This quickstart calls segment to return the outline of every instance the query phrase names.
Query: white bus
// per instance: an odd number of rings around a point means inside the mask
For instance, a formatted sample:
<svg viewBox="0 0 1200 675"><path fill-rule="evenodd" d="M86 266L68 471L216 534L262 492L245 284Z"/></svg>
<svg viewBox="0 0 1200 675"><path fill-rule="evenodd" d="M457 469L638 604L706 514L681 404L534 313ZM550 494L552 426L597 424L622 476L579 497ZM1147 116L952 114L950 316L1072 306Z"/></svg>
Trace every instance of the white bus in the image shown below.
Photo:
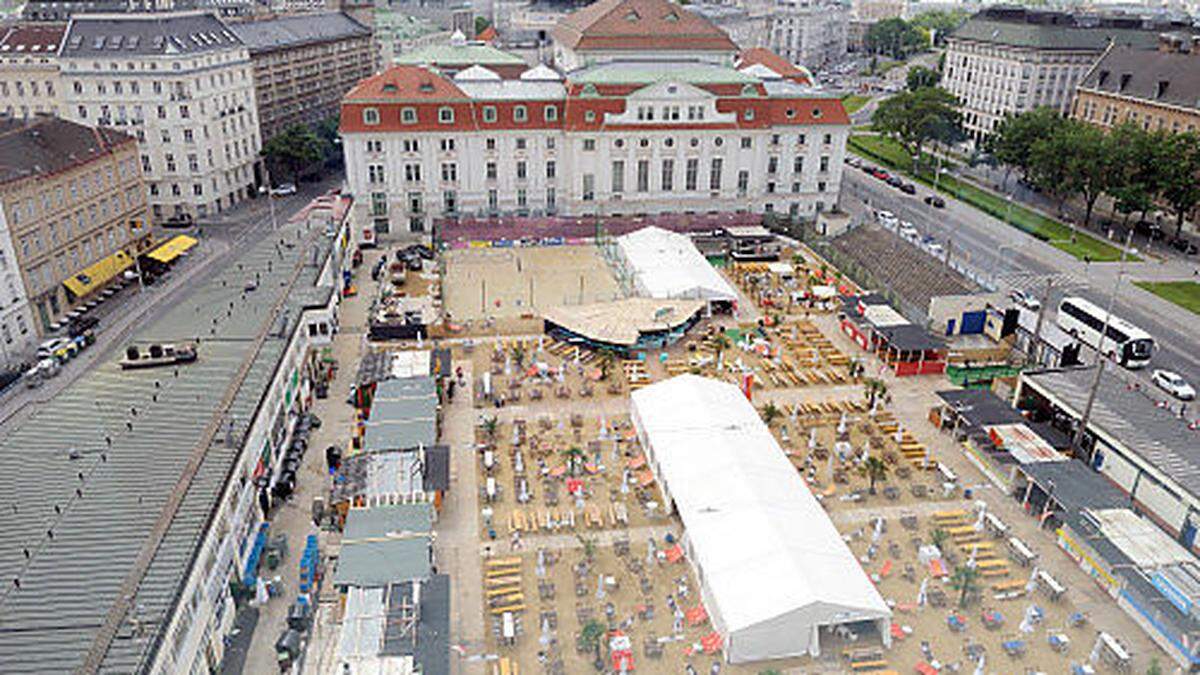
<svg viewBox="0 0 1200 675"><path fill-rule="evenodd" d="M1110 315L1102 351L1103 355L1130 369L1142 368L1148 364L1154 347L1154 340L1149 334L1115 315ZM1067 296L1060 302L1055 321L1065 332L1100 351L1101 332L1104 328L1105 310L1079 296Z"/></svg>

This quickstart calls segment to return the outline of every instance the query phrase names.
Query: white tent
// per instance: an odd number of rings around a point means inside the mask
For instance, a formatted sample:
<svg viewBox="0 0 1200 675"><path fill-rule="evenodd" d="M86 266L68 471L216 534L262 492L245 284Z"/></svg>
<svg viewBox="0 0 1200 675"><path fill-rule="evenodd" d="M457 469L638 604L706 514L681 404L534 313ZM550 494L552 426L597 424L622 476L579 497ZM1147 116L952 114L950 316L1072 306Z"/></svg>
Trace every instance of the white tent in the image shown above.
<svg viewBox="0 0 1200 675"><path fill-rule="evenodd" d="M731 286L709 263L687 236L656 227L650 226L616 238L619 260L631 277L636 293L641 296L661 299L676 298L734 302L738 296Z"/></svg>
<svg viewBox="0 0 1200 675"><path fill-rule="evenodd" d="M702 597L714 625L723 637L727 660L736 663L819 653L819 628L861 622L876 622L886 645L891 612L824 511L750 403L734 385L692 375L681 375L632 393L632 418L666 501L678 511L685 528L684 547L700 581Z"/></svg>

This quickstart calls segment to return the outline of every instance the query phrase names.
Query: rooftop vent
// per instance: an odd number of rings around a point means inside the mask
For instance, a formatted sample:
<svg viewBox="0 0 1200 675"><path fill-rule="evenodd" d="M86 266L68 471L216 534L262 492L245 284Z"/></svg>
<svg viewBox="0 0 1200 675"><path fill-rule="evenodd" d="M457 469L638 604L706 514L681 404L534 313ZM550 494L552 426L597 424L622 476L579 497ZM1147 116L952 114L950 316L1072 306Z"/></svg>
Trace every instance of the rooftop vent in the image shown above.
<svg viewBox="0 0 1200 675"><path fill-rule="evenodd" d="M1167 80L1160 80L1157 84L1157 91L1156 98L1162 98L1166 93L1168 89L1170 82Z"/></svg>
<svg viewBox="0 0 1200 675"><path fill-rule="evenodd" d="M1120 78L1119 91L1124 91L1128 85L1132 77L1131 73L1123 73Z"/></svg>

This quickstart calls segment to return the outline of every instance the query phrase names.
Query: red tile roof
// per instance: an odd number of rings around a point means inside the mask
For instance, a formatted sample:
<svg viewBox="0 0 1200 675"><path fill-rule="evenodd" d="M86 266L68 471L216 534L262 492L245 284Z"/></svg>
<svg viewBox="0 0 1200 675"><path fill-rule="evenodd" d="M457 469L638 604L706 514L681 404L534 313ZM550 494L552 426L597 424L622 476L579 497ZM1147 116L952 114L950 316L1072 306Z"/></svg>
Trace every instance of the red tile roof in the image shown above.
<svg viewBox="0 0 1200 675"><path fill-rule="evenodd" d="M8 56L15 52L29 54L47 53L56 54L66 30L66 24L23 24L12 27L0 40L0 54Z"/></svg>
<svg viewBox="0 0 1200 675"><path fill-rule="evenodd" d="M737 47L725 32L706 19L668 0L600 0L567 16L552 30L554 38L569 48L585 50L618 50L645 49L657 51L736 51Z"/></svg>
<svg viewBox="0 0 1200 675"><path fill-rule="evenodd" d="M494 27L489 25L482 31L477 34L476 39L477 40L489 43L495 41L499 37L498 33Z"/></svg>
<svg viewBox="0 0 1200 675"><path fill-rule="evenodd" d="M344 96L344 102L385 101L411 101L415 102L428 101L465 100L470 98L451 81L438 73L423 66L409 65L395 65L382 72L362 80Z"/></svg>
<svg viewBox="0 0 1200 675"><path fill-rule="evenodd" d="M796 66L777 54L765 48L750 48L742 51L738 56L737 67L741 69L751 65L760 64L774 71L785 78L803 84L811 84L809 74L803 69Z"/></svg>

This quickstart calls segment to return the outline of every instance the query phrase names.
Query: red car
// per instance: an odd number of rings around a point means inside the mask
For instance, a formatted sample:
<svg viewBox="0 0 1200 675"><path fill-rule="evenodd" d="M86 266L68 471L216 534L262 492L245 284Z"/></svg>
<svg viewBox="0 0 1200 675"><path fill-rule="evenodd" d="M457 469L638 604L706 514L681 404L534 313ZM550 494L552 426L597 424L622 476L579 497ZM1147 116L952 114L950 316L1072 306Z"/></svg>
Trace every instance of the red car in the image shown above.
<svg viewBox="0 0 1200 675"><path fill-rule="evenodd" d="M877 179L885 181L889 179L890 175L885 171L880 169L870 174Z"/></svg>

